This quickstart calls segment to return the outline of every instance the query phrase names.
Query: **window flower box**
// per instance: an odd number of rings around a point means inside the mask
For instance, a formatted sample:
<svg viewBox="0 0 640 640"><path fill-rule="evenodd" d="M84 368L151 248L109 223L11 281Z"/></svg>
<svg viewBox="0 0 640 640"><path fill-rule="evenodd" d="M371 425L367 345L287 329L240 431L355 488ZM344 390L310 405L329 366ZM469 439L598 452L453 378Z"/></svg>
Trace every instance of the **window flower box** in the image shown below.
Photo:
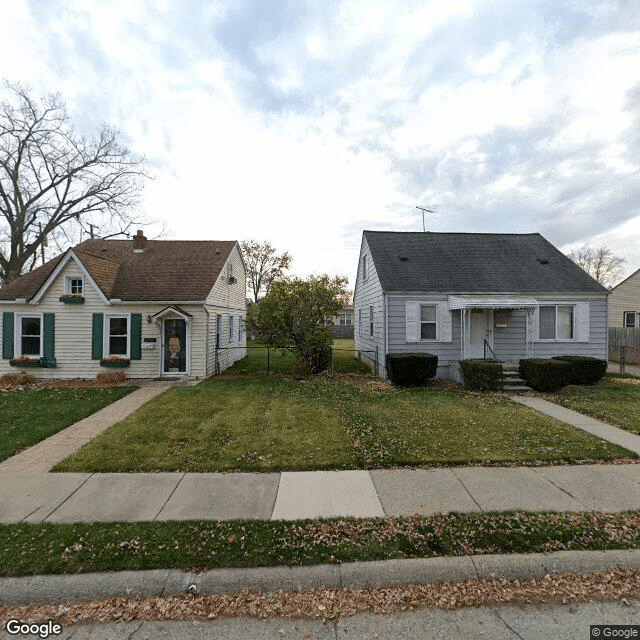
<svg viewBox="0 0 640 640"><path fill-rule="evenodd" d="M32 358L21 356L10 360L9 361L10 366L18 367L33 368L39 368L43 366L41 360L43 359L36 358Z"/></svg>
<svg viewBox="0 0 640 640"><path fill-rule="evenodd" d="M84 297L78 294L66 294L59 297L59 301L68 304L81 304L85 301Z"/></svg>
<svg viewBox="0 0 640 640"><path fill-rule="evenodd" d="M130 359L126 358L118 357L105 357L100 360L100 366L110 368L121 368L130 366Z"/></svg>

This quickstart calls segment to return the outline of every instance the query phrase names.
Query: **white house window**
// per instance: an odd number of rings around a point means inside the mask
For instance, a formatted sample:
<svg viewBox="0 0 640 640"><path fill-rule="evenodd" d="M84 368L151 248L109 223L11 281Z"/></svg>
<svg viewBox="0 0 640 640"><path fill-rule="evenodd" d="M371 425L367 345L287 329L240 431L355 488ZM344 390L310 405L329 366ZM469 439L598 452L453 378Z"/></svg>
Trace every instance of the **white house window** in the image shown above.
<svg viewBox="0 0 640 640"><path fill-rule="evenodd" d="M540 306L539 317L539 336L540 340L574 340L574 311L575 309L573 305L550 305L548 306Z"/></svg>
<svg viewBox="0 0 640 640"><path fill-rule="evenodd" d="M129 316L108 316L108 324L107 322L108 331L106 337L107 346L106 344L107 355L117 355L128 356L129 352L129 337L130 333L129 320Z"/></svg>
<svg viewBox="0 0 640 640"><path fill-rule="evenodd" d="M623 323L624 327L628 328L632 328L636 327L636 312L632 311L625 311L623 314Z"/></svg>
<svg viewBox="0 0 640 640"><path fill-rule="evenodd" d="M358 309L358 332L361 337L363 335L362 330L362 309Z"/></svg>
<svg viewBox="0 0 640 640"><path fill-rule="evenodd" d="M20 333L18 341L20 354L24 356L38 357L42 357L42 320L41 316L20 316L20 320L18 325Z"/></svg>
<svg viewBox="0 0 640 640"><path fill-rule="evenodd" d="M65 293L73 295L83 295L83 278L67 277L65 279Z"/></svg>
<svg viewBox="0 0 640 640"><path fill-rule="evenodd" d="M373 336L374 332L374 307L370 305L369 310L369 317L370 321L369 334L371 336Z"/></svg>
<svg viewBox="0 0 640 640"><path fill-rule="evenodd" d="M420 336L421 340L436 340L437 334L436 307L435 305L420 305Z"/></svg>
<svg viewBox="0 0 640 640"><path fill-rule="evenodd" d="M367 257L365 254L362 259L362 268L363 280L367 280L368 275L367 262Z"/></svg>
<svg viewBox="0 0 640 640"><path fill-rule="evenodd" d="M230 344L233 340L234 332L234 316L230 316L229 319L229 340Z"/></svg>
<svg viewBox="0 0 640 640"><path fill-rule="evenodd" d="M351 314L350 314L344 313L346 314L341 314L339 317L339 324L342 326L351 326L352 322L352 318Z"/></svg>

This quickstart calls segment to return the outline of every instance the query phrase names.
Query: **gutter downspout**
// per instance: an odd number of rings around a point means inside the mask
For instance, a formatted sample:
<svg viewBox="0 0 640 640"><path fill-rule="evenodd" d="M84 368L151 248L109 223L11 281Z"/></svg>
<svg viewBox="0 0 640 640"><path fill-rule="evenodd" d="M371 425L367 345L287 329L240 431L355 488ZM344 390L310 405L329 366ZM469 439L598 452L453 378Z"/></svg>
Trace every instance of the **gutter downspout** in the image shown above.
<svg viewBox="0 0 640 640"><path fill-rule="evenodd" d="M386 356L388 352L388 297L386 293L383 293L384 307L384 320L383 318L384 326L384 351L383 355L385 364L384 365L384 379L387 379L386 362Z"/></svg>
<svg viewBox="0 0 640 640"><path fill-rule="evenodd" d="M209 364L210 342L210 337L209 333L210 323L210 313L205 304L203 307L206 314L205 331L206 340L205 349L205 378L209 377Z"/></svg>

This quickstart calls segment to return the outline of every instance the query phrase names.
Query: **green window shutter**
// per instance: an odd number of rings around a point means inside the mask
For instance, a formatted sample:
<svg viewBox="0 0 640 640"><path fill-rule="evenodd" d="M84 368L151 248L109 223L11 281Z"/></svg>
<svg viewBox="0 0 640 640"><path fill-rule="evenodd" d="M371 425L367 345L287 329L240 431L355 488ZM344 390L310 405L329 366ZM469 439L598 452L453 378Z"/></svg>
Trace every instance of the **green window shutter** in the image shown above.
<svg viewBox="0 0 640 640"><path fill-rule="evenodd" d="M14 357L14 312L3 312L3 328L2 347L3 351L2 355L3 359L10 359Z"/></svg>
<svg viewBox="0 0 640 640"><path fill-rule="evenodd" d="M142 322L142 314L135 314L131 314L131 344L130 355L132 360L141 360L141 344Z"/></svg>
<svg viewBox="0 0 640 640"><path fill-rule="evenodd" d="M92 359L97 360L101 359L103 355L103 332L104 316L100 313L94 313L92 323Z"/></svg>
<svg viewBox="0 0 640 640"><path fill-rule="evenodd" d="M44 329L43 338L43 355L46 360L52 362L55 360L55 314L51 313L43 313L43 320Z"/></svg>

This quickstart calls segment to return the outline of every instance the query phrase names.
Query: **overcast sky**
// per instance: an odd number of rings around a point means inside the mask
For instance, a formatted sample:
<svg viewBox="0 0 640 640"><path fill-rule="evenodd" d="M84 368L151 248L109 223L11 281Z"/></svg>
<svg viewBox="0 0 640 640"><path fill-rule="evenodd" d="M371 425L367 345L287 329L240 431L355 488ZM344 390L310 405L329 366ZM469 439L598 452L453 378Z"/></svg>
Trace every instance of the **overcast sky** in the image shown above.
<svg viewBox="0 0 640 640"><path fill-rule="evenodd" d="M172 239L265 239L294 255L293 272L346 274L353 284L362 229L422 231L422 220L413 207L437 205L434 215L427 214L426 228L434 231L539 232L564 251L581 244L606 245L627 260L627 275L640 267L640 3L636 0L366 0L172 1L15 0L4 2L0 33L0 77L29 84L35 93L61 92L77 128L88 135L104 120L120 129L123 143L146 157L156 180L146 186L142 212L147 218L165 221Z"/></svg>

